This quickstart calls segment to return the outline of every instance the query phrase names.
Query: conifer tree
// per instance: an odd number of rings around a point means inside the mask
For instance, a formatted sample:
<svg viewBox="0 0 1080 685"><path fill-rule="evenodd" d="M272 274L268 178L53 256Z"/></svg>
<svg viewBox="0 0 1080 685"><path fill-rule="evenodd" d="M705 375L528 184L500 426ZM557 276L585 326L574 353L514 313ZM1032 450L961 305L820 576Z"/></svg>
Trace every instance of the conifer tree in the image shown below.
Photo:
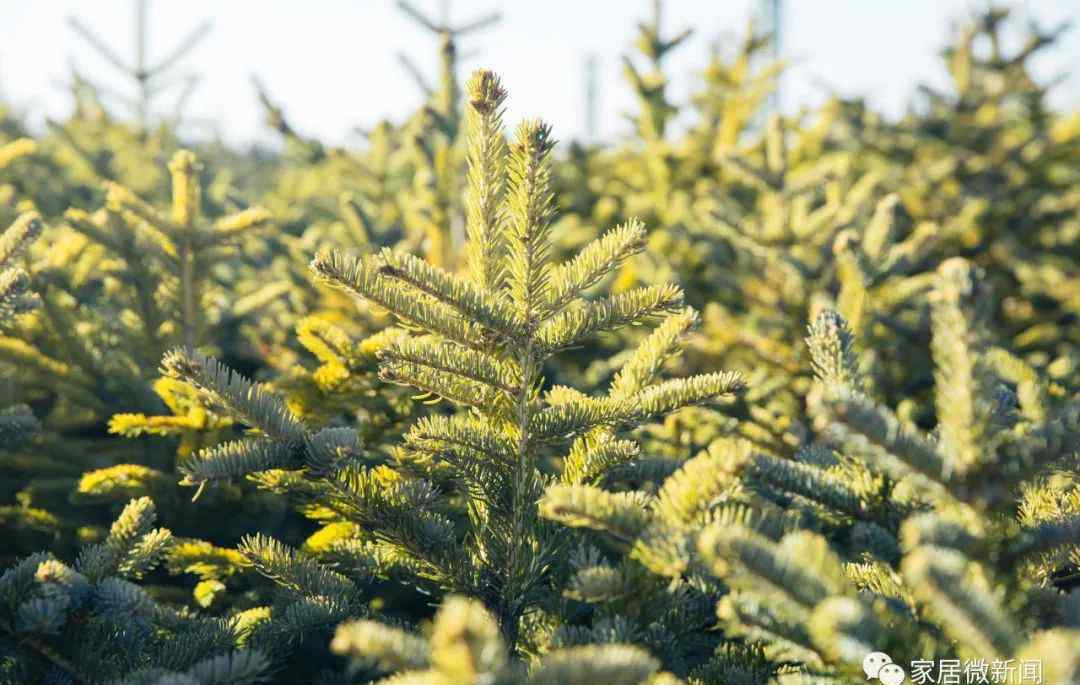
<svg viewBox="0 0 1080 685"><path fill-rule="evenodd" d="M437 37L439 66L437 83L431 86L412 61L405 54L398 57L425 94L426 101L406 125L404 131L410 155L412 183L406 201L401 202L402 220L410 240L418 242L428 260L444 268L453 268L452 259L462 243L463 208L461 202L463 147L461 138L463 110L459 71L461 38L497 23L502 16L496 11L459 24L451 24L447 15L450 6L444 6L444 16L437 19L422 12L407 0L398 0L397 7L416 24Z"/></svg>
<svg viewBox="0 0 1080 685"><path fill-rule="evenodd" d="M481 683L492 682L528 685L589 685L600 682L612 685L674 685L680 681L668 674L660 672L658 662L643 651L626 645L596 645L558 650L546 656L527 673L509 658L497 622L481 603L459 597L448 597L433 621L430 637L425 639L370 620L353 621L340 625L330 646L337 653L351 657L355 668L396 673L381 683Z"/></svg>
<svg viewBox="0 0 1080 685"><path fill-rule="evenodd" d="M680 104L667 87L666 58L690 33L668 34L656 1L624 71L638 103L627 139L556 152L545 124L527 121L508 142L501 131L505 91L489 71L461 86L459 37L491 20L455 25L402 2L401 9L438 39L440 71L414 116L373 126L353 149L309 139L260 83L268 123L286 139L282 152L232 150L222 141L182 153L175 121L151 128L116 115L88 76L73 72L74 114L35 138L19 116L0 106L0 225L12 227L0 237L0 491L0 663L0 682L95 683L652 683L866 682L862 657L881 649L906 668L912 660L1042 661L1042 683L1075 683L1080 622L1078 273L1078 116L1053 106L1032 62L1061 39L1059 29L1012 32L1005 10L980 12L943 53L950 80L945 88L926 88L902 119L886 118L859 99L833 98L816 111L768 119L759 111L783 65L760 60L768 39L750 29L729 54L714 48L689 102Z"/></svg>
<svg viewBox="0 0 1080 685"><path fill-rule="evenodd" d="M341 572L330 571L320 560L258 535L245 541L240 550L262 573L293 589L291 604L274 609L264 629L272 634L294 634L346 618L360 607L352 576L387 575L437 595L448 591L477 599L492 612L512 653L543 648L522 632L523 620L541 610L558 611L566 539L538 515L537 502L552 478L584 479L610 465L634 469L638 454L634 443L619 434L680 408L740 394L744 384L737 374L724 372L660 381L661 366L677 349L679 336L695 321L674 285L647 286L611 295L593 295L591 288L642 247L643 226L634 220L607 233L565 264L551 264L549 233L553 210L548 156L553 145L548 125L530 119L520 125L509 147L502 141L501 120L505 92L495 74L481 70L469 81L469 241L466 270L456 275L411 255L390 251L355 258L339 252L319 254L311 266L320 278L390 311L410 333L394 337L380 351L382 379L457 405L457 411L429 416L415 423L388 461L357 441L354 430L306 427L274 396L195 351L173 351L162 362L165 374L193 385L206 401L258 431L254 436L208 449L180 467L194 486L250 475L265 487L297 496L311 516L326 523L318 543ZM628 356L618 379L607 394L593 397L568 387L545 387L544 369L559 352L584 344L594 335L661 317L659 329Z"/></svg>
<svg viewBox="0 0 1080 685"><path fill-rule="evenodd" d="M624 71L639 100L641 110L635 118L635 125L638 134L648 146L661 142L664 138L668 123L677 110L668 100L666 94L667 80L662 67L663 61L671 51L677 48L692 35L693 29L684 29L671 37L663 36L663 0L652 0L652 15L648 21L639 23L635 46L648 63L648 69L644 74L628 56L624 58Z"/></svg>
<svg viewBox="0 0 1080 685"><path fill-rule="evenodd" d="M285 136L287 167L282 170L279 183L265 199L288 232L301 236L290 248L304 250L317 246L368 250L392 246L425 255L430 261L453 269L453 256L462 243L465 209L461 203L465 152L462 144L461 125L463 114L457 42L463 37L499 21L496 12L459 24L451 24L446 17L434 18L407 2L399 2L399 9L421 28L437 36L440 67L437 84L431 85L409 57L400 59L420 85L426 100L402 125L380 122L369 130L357 128L367 144L360 149L329 148L299 133L259 80L255 84L270 126ZM293 273L295 288L306 291L305 307L314 310L338 306L325 289L316 289L298 273Z"/></svg>
<svg viewBox="0 0 1080 685"><path fill-rule="evenodd" d="M424 252L425 238L410 229L404 216L413 199L411 190L419 161L407 130L387 122L381 122L365 134L366 145L361 149L326 148L318 156L306 156L287 150L274 177L275 185L262 196L263 203L273 214L282 231L274 236L268 250L278 255L270 266L282 296L274 305L275 315L258 317L251 335L268 350L264 360L274 367L274 385L286 396L290 409L309 422L321 424L362 416L365 438L377 442L379 431L401 429L400 421L415 409L406 392L379 391L376 355L384 340L395 332L385 330L385 315L368 307L358 307L352 298L311 281L307 265L317 250L338 247L363 255L387 248ZM287 123L286 140L297 139L289 148L307 148L317 143L301 136ZM261 267L258 278L266 278L266 267Z"/></svg>
<svg viewBox="0 0 1080 685"><path fill-rule="evenodd" d="M976 269L960 258L941 265L932 292L937 440L930 438L867 394L856 338L842 317L828 309L810 326L808 343L818 381L810 407L819 424L820 441L808 444L792 459L769 453L745 441L719 440L667 479L654 498L644 500L593 486L550 487L541 508L545 515L569 525L596 529L621 542L627 556L616 564L601 557L578 572L577 588L600 605L627 593L634 562L665 578L704 577L700 583L723 583L718 613L725 638L759 646L761 668L755 681L786 672L783 681L841 677L863 680L862 659L872 651L885 651L899 664L938 659L1041 659L1048 682L1070 683L1080 670L1075 594L1080 528L1075 479L1080 431L1078 398L1044 382L1026 363L984 339L985 294ZM751 658L728 663L728 652L717 653L728 666L704 670L732 678L730 671L745 672Z"/></svg>
<svg viewBox="0 0 1080 685"><path fill-rule="evenodd" d="M161 406L150 395L146 377L164 350L177 343L204 344L211 322L219 323L228 313L207 297L214 291L214 271L229 253L227 247L245 233L269 224L267 211L253 208L214 220L203 219L201 166L191 152L179 152L170 164L173 198L167 215L122 186L108 184L106 206L93 214L75 208L66 212L64 226L82 239L64 233L56 237L65 249L52 253L42 267L44 309L43 329L30 339L33 349L13 339L4 340L5 358L28 369L28 381L45 383L55 380L71 388L64 400L95 412L98 417L112 408L131 407L131 396L145 408ZM104 291L95 308L88 307L86 291L96 288ZM76 335L76 322L85 328Z"/></svg>
<svg viewBox="0 0 1080 685"><path fill-rule="evenodd" d="M79 512L72 504L120 504L133 496L155 494L166 507L179 500L170 475L174 459L168 452L106 437L108 429L130 435L150 433L182 436L192 449L224 423L201 411L176 388L153 380L159 355L168 347L187 341L193 344L217 343L233 357L243 348L241 341L227 338L231 304L221 288L236 276L229 246L242 236L269 223L267 212L256 207L216 219L203 218L208 203L202 192L201 167L192 152L180 152L172 161L173 203L166 214L121 185L108 184L106 206L94 213L72 208L64 215L63 226L50 229L30 264L42 305L18 327L0 334L0 353L13 397L33 406L46 428L31 457L25 449L17 453L7 480L19 513L29 513L57 539L56 552L67 553L78 537L91 541L116 511ZM39 537L13 536L10 556L38 548ZM173 416L160 417L171 408Z"/></svg>
<svg viewBox="0 0 1080 685"><path fill-rule="evenodd" d="M45 552L21 560L0 576L0 680L5 683L70 683L85 685L108 682L147 685L178 683L211 685L265 682L270 662L257 650L236 650L239 635L235 623L189 616L160 604L137 582L157 565L172 539L169 530L153 527L156 514L152 500L142 498L129 502L102 542L85 548L74 565L68 565Z"/></svg>
<svg viewBox="0 0 1080 685"><path fill-rule="evenodd" d="M40 306L40 300L30 289L29 274L17 264L19 254L27 244L37 238L43 227L40 219L36 214L29 213L23 215L0 236L0 330L11 328L15 318ZM0 406L0 449L5 457L5 471L18 460L7 453L18 446L39 429L39 425L28 405ZM34 511L24 509L5 502L0 508L0 515L6 525L14 522L16 526L42 524Z"/></svg>
<svg viewBox="0 0 1080 685"><path fill-rule="evenodd" d="M272 126L284 134L286 145L284 152L254 175L266 176L266 186L247 187L245 195L256 199L271 212L280 231L268 237L264 251L268 258L245 282L272 281L281 296L273 304L277 315L258 319L253 335L272 351L265 356L281 371L289 374L301 360L322 353L296 346L297 338L290 329L308 325L294 319L311 315L340 326L348 324L348 333L357 337L372 330L367 321L344 321L356 309L352 302L312 283L306 266L317 249L330 245L365 251L400 245L419 250L423 245L423 236L410 233L403 218L418 163L405 127L383 120L363 135L366 143L361 149L329 147L296 131L259 81L260 94ZM266 306L266 300L257 297L254 306ZM318 320L310 326L324 326ZM315 385L310 377L302 381Z"/></svg>
<svg viewBox="0 0 1080 685"><path fill-rule="evenodd" d="M594 168L588 178L575 180L577 186L585 184L595 191L592 221L600 222L632 216L643 216L650 227L650 251L667 259L638 260L628 266L624 279L645 281L679 278L687 288L692 304L703 305L708 299L696 290L696 282L705 281L712 275L701 272L718 259L717 251L699 239L692 226L690 211L698 199L715 191L715 182L723 180L722 158L747 142L782 64L759 65L761 50L768 45L768 37L758 33L750 26L734 54L727 55L713 47L700 89L687 104L675 102L667 92L668 77L664 70L665 59L692 35L688 28L672 36L662 36L662 2L653 2L653 17L639 24L636 57L624 57L626 79L638 100L638 110L628 115L634 121L636 137L588 160ZM685 135L671 134L668 122L688 115L694 119ZM563 192L581 192L567 187ZM648 69L637 66L644 61Z"/></svg>
<svg viewBox="0 0 1080 685"><path fill-rule="evenodd" d="M151 61L149 54L148 0L134 0L135 52L132 60L126 60L117 53L107 40L100 37L75 16L69 17L68 22L74 33L84 40L102 58L114 68L132 81L135 88L134 94L114 93L115 97L132 111L141 130L148 130L155 114L152 110L153 103L165 91L180 85L180 93L172 109L172 122L174 126L179 120L187 101L198 82L198 77L190 74L180 78L176 73L177 64L205 39L211 28L210 21L203 22L180 40L178 44L157 60Z"/></svg>
<svg viewBox="0 0 1080 685"><path fill-rule="evenodd" d="M1076 354L1077 272L1078 251L1075 236L1080 207L1075 187L1080 131L1075 112L1056 112L1049 101L1059 81L1037 79L1034 64L1066 36L1069 26L1043 27L1036 24L1021 27L1005 7L988 7L961 24L942 55L949 80L945 88L921 85L918 107L895 124L858 106L847 107L842 130L847 146L856 148L868 166L884 162L889 173L898 174L895 188L915 222L933 221L939 228L937 263L957 254L973 259L986 273L999 299L988 322L1026 362L1074 390L1080 387Z"/></svg>
<svg viewBox="0 0 1080 685"><path fill-rule="evenodd" d="M579 194L584 227L600 218L635 213L655 218L648 252L665 255L665 260L637 260L622 273L623 284L679 278L691 303L703 309L704 333L686 355L692 369L717 365L756 369L749 409L756 414L753 438L797 447L802 426L792 424L810 382L802 364L802 330L823 307L839 308L866 342L866 349L883 352L894 364L876 364L870 380L902 414L920 403L931 378L911 372L925 367L929 320L923 297L937 265L955 254L974 255L1004 297L991 321L1027 361L1063 380L1075 374L1070 306L1073 277L1069 254L1076 213L1071 192L1075 129L1072 118L1053 113L1045 101L1051 85L1034 81L1027 63L1054 43L1057 31L1034 31L1014 55L1003 50L1004 12L976 16L958 42L946 50L950 71L965 74L953 90L928 96L929 108L916 109L895 127L857 103L832 100L812 118L801 114L757 129L752 123L765 120L757 110L781 64L753 69L751 58L767 38L750 33L733 61L714 60L694 104L702 123L666 143L662 157L671 171L670 190L651 195L657 185L641 172L650 154L635 144L586 161L601 193ZM584 358L582 370L566 369L574 378L595 382L611 371L604 354ZM1006 209L1006 198L1023 198L1025 231ZM1047 256L1048 269L1029 268L1047 248L1064 257ZM998 57L986 59L977 52L980 41L997 47ZM782 426L781 435L768 436L770 426ZM1029 285L1017 287L1020 273ZM1014 259L1024 249L1030 259ZM579 172L569 178L580 187ZM911 417L925 424L930 416Z"/></svg>
<svg viewBox="0 0 1080 685"><path fill-rule="evenodd" d="M919 347L897 343L919 341L927 323L923 299L931 276L926 262L939 229L935 223L913 223L898 195L882 193L882 174L848 170L853 160L845 153L822 154L821 148L831 126L832 113L827 112L811 127L797 127L773 115L761 136L745 151L722 158L729 187L719 187L695 206L695 229L716 247L717 263L708 269L705 282L725 282L719 298L705 307L705 327L709 338L700 348L706 360L753 367L762 393L751 398L755 432L747 437L792 449L800 444L804 427L791 421L800 412L809 386L803 364L802 331L824 307L837 308L851 321L872 351L906 353L902 362L878 365L869 381L875 383L894 405L906 393L912 367L927 362Z"/></svg>

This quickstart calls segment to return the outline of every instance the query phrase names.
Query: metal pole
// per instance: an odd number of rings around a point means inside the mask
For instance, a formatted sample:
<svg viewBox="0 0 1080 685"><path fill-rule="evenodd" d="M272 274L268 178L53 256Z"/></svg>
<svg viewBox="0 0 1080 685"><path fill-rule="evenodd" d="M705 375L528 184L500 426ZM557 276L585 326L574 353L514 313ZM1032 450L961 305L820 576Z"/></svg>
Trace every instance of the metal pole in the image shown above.
<svg viewBox="0 0 1080 685"><path fill-rule="evenodd" d="M762 27L771 37L770 46L771 44L770 56L773 61L778 61L782 53L783 0L760 0L759 16ZM775 90L770 96L766 105L767 113L778 112L781 106L781 77L777 76Z"/></svg>
<svg viewBox="0 0 1080 685"><path fill-rule="evenodd" d="M587 143L596 143L598 136L599 60L595 54L589 54L586 58L585 68L586 72L585 97L585 131Z"/></svg>
<svg viewBox="0 0 1080 685"><path fill-rule="evenodd" d="M135 77L139 85L139 92L138 115L140 127L145 131L149 124L149 103L150 99L149 84L149 77L147 61L147 0L135 0L135 7L136 19L135 26L136 52Z"/></svg>

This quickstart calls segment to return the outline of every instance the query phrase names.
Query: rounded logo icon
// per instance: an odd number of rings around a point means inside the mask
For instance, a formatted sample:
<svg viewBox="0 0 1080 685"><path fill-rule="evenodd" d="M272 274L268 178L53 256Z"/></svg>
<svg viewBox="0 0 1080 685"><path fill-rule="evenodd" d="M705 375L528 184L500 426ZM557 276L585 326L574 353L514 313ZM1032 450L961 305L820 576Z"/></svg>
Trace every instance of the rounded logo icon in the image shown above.
<svg viewBox="0 0 1080 685"><path fill-rule="evenodd" d="M879 674L883 666L892 663L891 657L883 652L872 652L865 657L862 663L864 671L868 679L872 679L879 678Z"/></svg>
<svg viewBox="0 0 1080 685"><path fill-rule="evenodd" d="M878 678L882 685L900 685L904 682L906 674L902 667L893 663L888 663L881 667L878 673Z"/></svg>

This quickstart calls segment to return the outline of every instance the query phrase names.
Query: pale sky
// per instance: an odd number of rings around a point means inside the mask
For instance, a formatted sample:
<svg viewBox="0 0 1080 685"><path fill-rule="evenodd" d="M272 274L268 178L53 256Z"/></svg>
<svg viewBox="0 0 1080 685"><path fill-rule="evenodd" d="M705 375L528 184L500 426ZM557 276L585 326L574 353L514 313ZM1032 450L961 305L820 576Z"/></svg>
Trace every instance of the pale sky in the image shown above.
<svg viewBox="0 0 1080 685"><path fill-rule="evenodd" d="M437 64L435 39L408 20L390 0L154 0L150 1L150 60L164 55L205 18L213 21L213 31L182 64L181 72L200 73L202 80L186 111L216 121L221 134L233 143L274 140L265 127L248 78L256 72L285 106L289 119L298 130L335 143L348 141L353 125L369 126L383 118L400 118L422 102L418 88L397 62L396 52L406 52L434 81ZM585 128L585 60L594 53L600 64L599 133L607 139L626 131L623 114L633 106L632 95L622 79L619 56L631 50L636 21L651 11L648 0L454 0L450 5L451 23L470 20L496 9L504 13L501 24L465 38L460 48L477 55L464 63L461 77L480 65L498 70L510 91L508 122L523 116L541 116L553 123L559 140L581 137ZM846 95L863 94L891 115L903 112L918 82L942 83L945 75L936 54L948 36L949 23L983 0L786 0L782 53L795 61L784 82L784 109L821 102L830 87ZM45 115L62 116L71 108L64 86L69 60L107 86L120 89L132 87L68 28L66 17L75 14L129 61L134 52L132 0L0 0L0 96L38 122ZM682 101L689 93L712 40L734 46L757 0L666 0L665 20L668 31L693 26L696 35L669 60L673 96ZM1080 0L1015 0L1011 5L1044 24L1080 19ZM1066 73L1070 65L1080 64L1080 25L1037 67L1044 78ZM1054 104L1070 110L1080 106L1080 74L1073 74L1055 93ZM414 0L414 4L437 16L444 0ZM166 110L173 97L163 96Z"/></svg>

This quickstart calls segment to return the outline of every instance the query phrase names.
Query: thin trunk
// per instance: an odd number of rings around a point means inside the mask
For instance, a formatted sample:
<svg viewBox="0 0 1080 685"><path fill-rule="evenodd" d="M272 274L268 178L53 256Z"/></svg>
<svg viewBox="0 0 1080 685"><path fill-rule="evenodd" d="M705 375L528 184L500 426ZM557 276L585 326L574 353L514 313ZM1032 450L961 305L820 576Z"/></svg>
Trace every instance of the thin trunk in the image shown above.
<svg viewBox="0 0 1080 685"><path fill-rule="evenodd" d="M502 589L501 605L499 612L504 635L509 649L513 652L518 636L518 621L520 617L520 607L515 606L521 589L517 584L521 550L525 542L525 521L527 510L533 503L524 501L526 490L524 485L532 465L529 430L530 416L529 404L531 391L539 368L533 356L533 344L531 338L523 349L519 358L522 377L518 393L517 412L517 423L519 432L516 471L512 484L512 501L513 531L507 569Z"/></svg>

